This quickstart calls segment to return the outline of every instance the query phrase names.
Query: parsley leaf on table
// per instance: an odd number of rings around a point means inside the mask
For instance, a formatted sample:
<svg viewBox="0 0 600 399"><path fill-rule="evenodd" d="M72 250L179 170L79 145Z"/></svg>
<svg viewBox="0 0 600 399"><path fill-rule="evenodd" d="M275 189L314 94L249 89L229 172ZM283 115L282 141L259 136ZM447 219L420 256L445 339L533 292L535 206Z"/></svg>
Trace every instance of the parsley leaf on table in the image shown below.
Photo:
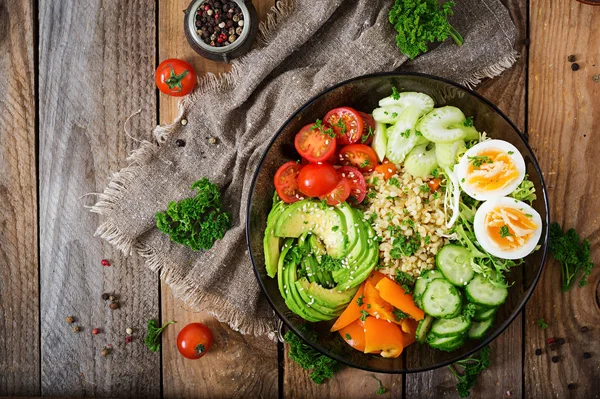
<svg viewBox="0 0 600 399"><path fill-rule="evenodd" d="M565 292L572 288L575 280L579 278L579 286L582 287L587 284L587 277L589 276L594 265L591 261L590 243L588 239L584 239L580 244L580 235L572 228L564 233L559 223L553 222L550 227L548 247L551 254L561 264L562 287L562 291Z"/></svg>
<svg viewBox="0 0 600 399"><path fill-rule="evenodd" d="M157 327L155 320L151 319L148 323L148 332L146 336L144 341L149 350L153 352L158 352L160 349L160 336L164 329L169 325L175 323L175 321L171 321L167 323L161 327Z"/></svg>
<svg viewBox="0 0 600 399"><path fill-rule="evenodd" d="M458 381L456 388L459 395L462 399L470 395L470 391L475 385L478 375L484 370L491 366L490 357L491 350L489 346L485 346L479 353L479 357L472 356L468 358L458 361L453 364L448 366L450 370L456 377ZM458 369L462 369L462 375Z"/></svg>

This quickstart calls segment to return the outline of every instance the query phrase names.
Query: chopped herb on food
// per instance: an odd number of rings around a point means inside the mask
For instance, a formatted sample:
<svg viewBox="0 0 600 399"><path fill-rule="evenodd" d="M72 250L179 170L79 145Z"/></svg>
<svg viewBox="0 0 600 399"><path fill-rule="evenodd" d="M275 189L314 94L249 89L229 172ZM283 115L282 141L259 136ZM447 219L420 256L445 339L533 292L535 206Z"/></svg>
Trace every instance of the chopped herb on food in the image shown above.
<svg viewBox="0 0 600 399"><path fill-rule="evenodd" d="M363 304L364 295L360 295L356 300L358 306L362 306Z"/></svg>
<svg viewBox="0 0 600 399"><path fill-rule="evenodd" d="M370 161L367 159L366 159L360 164L359 168L361 168L362 169L370 166Z"/></svg>
<svg viewBox="0 0 600 399"><path fill-rule="evenodd" d="M178 202L173 201L169 203L166 212L157 212L155 216L158 229L169 236L173 242L187 246L194 251L211 249L216 240L222 239L227 231L231 226L231 215L221 209L221 199L219 189L215 184L210 182L207 178L203 178L191 185L191 189L197 191L196 197L187 198Z"/></svg>
<svg viewBox="0 0 600 399"><path fill-rule="evenodd" d="M319 269L326 271L334 271L340 269L342 266L342 259L337 259L332 257L328 255L322 255Z"/></svg>
<svg viewBox="0 0 600 399"><path fill-rule="evenodd" d="M321 354L313 348L306 344L295 334L291 330L286 332L284 339L289 345L289 357L305 370L311 370L309 376L313 382L319 384L323 383L326 379L333 377L334 373L341 369L341 364L335 360ZM316 340L316 333L310 330L303 324L298 327L309 339Z"/></svg>
<svg viewBox="0 0 600 399"><path fill-rule="evenodd" d="M430 43L437 42L443 42L450 36L458 46L462 45L464 41L462 37L448 21L448 17L454 14L452 8L456 4L451 0L440 5L438 0L396 0L394 5L389 12L389 20L398 33L396 37L397 45L402 53L412 59L420 54L428 51Z"/></svg>
<svg viewBox="0 0 600 399"><path fill-rule="evenodd" d="M400 310L396 308L392 311L395 319L395 321L399 321L403 319L409 318L409 316Z"/></svg>
<svg viewBox="0 0 600 399"><path fill-rule="evenodd" d="M543 318L541 318L537 320L536 323L541 329L545 330L549 326L545 321Z"/></svg>
<svg viewBox="0 0 600 399"><path fill-rule="evenodd" d="M389 179L388 182L389 185L394 186L400 188L400 183L398 179L394 177L393 177Z"/></svg>
<svg viewBox="0 0 600 399"><path fill-rule="evenodd" d="M492 159L488 156L469 156L468 159L473 165L475 168L479 168L482 165L486 163L493 163Z"/></svg>
<svg viewBox="0 0 600 399"><path fill-rule="evenodd" d="M477 376L491 365L490 358L490 347L486 345L479 353L478 357L471 356L471 357L458 361L453 364L448 366L450 370L456 377L458 381L456 388L458 393L461 398L467 398L470 394L470 390L476 385Z"/></svg>
<svg viewBox="0 0 600 399"><path fill-rule="evenodd" d="M407 273L402 271L397 270L395 275L394 278L397 283L403 288L406 293L412 293L412 288L416 281L414 277Z"/></svg>
<svg viewBox="0 0 600 399"><path fill-rule="evenodd" d="M317 119L314 125L312 125L312 130L321 129L323 126L323 121L321 119Z"/></svg>
<svg viewBox="0 0 600 399"><path fill-rule="evenodd" d="M463 125L466 127L473 127L473 116L469 116L464 122Z"/></svg>
<svg viewBox="0 0 600 399"><path fill-rule="evenodd" d="M577 279L579 279L579 286L582 287L587 284L587 277L589 276L594 265L591 261L590 244L589 239L584 239L581 243L579 234L572 228L564 232L559 223L553 222L550 227L548 248L553 256L561 265L562 287L562 291L565 292L569 290Z"/></svg>
<svg viewBox="0 0 600 399"><path fill-rule="evenodd" d="M333 226L331 230L334 232L338 231L339 230L339 226L335 225L337 226Z"/></svg>
<svg viewBox="0 0 600 399"><path fill-rule="evenodd" d="M361 321L365 321L366 319L369 315L369 313L367 311L363 310L361 310L361 314L360 319Z"/></svg>
<svg viewBox="0 0 600 399"><path fill-rule="evenodd" d="M514 235L509 232L509 227L506 225L504 225L500 227L500 234L501 238L505 238Z"/></svg>
<svg viewBox="0 0 600 399"><path fill-rule="evenodd" d="M402 137L408 138L410 135L411 129L408 129L400 133Z"/></svg>
<svg viewBox="0 0 600 399"><path fill-rule="evenodd" d="M400 96L400 94L396 87L392 86L392 92L391 97L395 100L399 100Z"/></svg>
<svg viewBox="0 0 600 399"><path fill-rule="evenodd" d="M148 332L146 336L144 341L149 350L153 352L158 352L160 349L160 336L164 329L169 325L175 323L175 321L171 321L167 323L161 327L157 327L155 320L151 319L148 323Z"/></svg>
<svg viewBox="0 0 600 399"><path fill-rule="evenodd" d="M361 141L363 144L367 142L370 137L374 136L374 132L373 129L369 126L368 125L367 133L361 137Z"/></svg>
<svg viewBox="0 0 600 399"><path fill-rule="evenodd" d="M346 340L350 340L352 339L350 334L348 333L346 333L345 336Z"/></svg>

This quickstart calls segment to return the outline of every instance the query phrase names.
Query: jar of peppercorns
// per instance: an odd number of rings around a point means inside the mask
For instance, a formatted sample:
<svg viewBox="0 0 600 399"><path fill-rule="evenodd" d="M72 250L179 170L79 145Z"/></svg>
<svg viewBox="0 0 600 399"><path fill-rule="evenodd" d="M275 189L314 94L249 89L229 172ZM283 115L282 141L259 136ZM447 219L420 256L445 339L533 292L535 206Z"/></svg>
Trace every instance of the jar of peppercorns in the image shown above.
<svg viewBox="0 0 600 399"><path fill-rule="evenodd" d="M250 49L258 31L258 20L256 11L250 0L193 0L185 12L184 28L186 37L189 43L196 52L202 56L211 60L228 62L232 59L241 56Z"/></svg>

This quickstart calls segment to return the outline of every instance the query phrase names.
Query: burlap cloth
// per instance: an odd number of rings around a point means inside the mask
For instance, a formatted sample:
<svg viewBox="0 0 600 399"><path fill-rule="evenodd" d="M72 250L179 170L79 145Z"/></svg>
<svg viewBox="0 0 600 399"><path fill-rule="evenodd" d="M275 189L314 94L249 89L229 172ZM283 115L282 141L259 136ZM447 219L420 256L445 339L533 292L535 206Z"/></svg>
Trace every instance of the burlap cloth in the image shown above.
<svg viewBox="0 0 600 399"><path fill-rule="evenodd" d="M393 0L291 0L277 3L268 19L262 23L256 46L250 53L233 63L232 72L221 76L208 75L200 79L197 89L180 103L180 114L171 125L157 127L154 131L155 142L146 141L127 159L129 166L116 173L91 211L104 215L96 233L128 255L135 251L145 258L147 267L159 273L176 295L193 308L203 309L242 333L274 335L276 319L255 279L245 240L245 209L252 176L266 145L285 120L308 99L330 86L352 77L381 71L414 70L445 77L465 84L476 85L482 78L496 76L514 63L516 30L507 11L499 0L458 0L451 22L466 40L461 48L450 39L426 54L408 62L396 46L394 30L387 19ZM155 212L166 209L169 201L182 199L193 195L189 188L192 183L204 176L222 187L224 207L232 214L232 229L208 252L195 252L173 243L155 227ZM185 140L185 147L175 145L176 138ZM217 138L217 144L211 144L211 137Z"/></svg>

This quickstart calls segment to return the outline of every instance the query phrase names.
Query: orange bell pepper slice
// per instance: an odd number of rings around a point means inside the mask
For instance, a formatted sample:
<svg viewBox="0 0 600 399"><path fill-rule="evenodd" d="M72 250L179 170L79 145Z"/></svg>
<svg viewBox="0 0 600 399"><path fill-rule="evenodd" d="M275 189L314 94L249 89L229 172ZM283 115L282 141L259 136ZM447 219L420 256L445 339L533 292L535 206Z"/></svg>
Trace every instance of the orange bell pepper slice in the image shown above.
<svg viewBox="0 0 600 399"><path fill-rule="evenodd" d="M411 335L415 336L418 324L419 323L415 320L411 319L402 319L400 324L403 332Z"/></svg>
<svg viewBox="0 0 600 399"><path fill-rule="evenodd" d="M347 326L355 321L360 318L363 307L358 305L358 298L363 295L364 288L364 284L361 285L353 298L341 315L338 318L329 331L333 332L337 331Z"/></svg>
<svg viewBox="0 0 600 399"><path fill-rule="evenodd" d="M374 270L367 278L368 279L364 280L369 282L375 286L376 286L378 282L382 279L386 277L386 275L378 271Z"/></svg>
<svg viewBox="0 0 600 399"><path fill-rule="evenodd" d="M364 352L365 350L365 334L363 324L360 320L357 320L343 328L338 331L341 337L351 346L355 349Z"/></svg>
<svg viewBox="0 0 600 399"><path fill-rule="evenodd" d="M371 283L371 281L367 280L364 285L364 310L372 316L378 319L383 319L392 322L396 322L393 312L394 310L393 306L384 300L382 298L377 290L375 285ZM378 284L387 279L388 278L382 278Z"/></svg>
<svg viewBox="0 0 600 399"><path fill-rule="evenodd" d="M404 343L404 348L408 347L416 341L416 336L413 334L403 333Z"/></svg>
<svg viewBox="0 0 600 399"><path fill-rule="evenodd" d="M406 292L400 285L388 278L386 278L379 281L376 286L377 289L381 298L417 321L424 319L424 312L417 307L412 296Z"/></svg>
<svg viewBox="0 0 600 399"><path fill-rule="evenodd" d="M404 336L399 326L393 323L381 319L377 319L373 317L368 317L365 321L365 353L372 353L381 350L381 356L387 358L397 358L402 353L404 346Z"/></svg>
<svg viewBox="0 0 600 399"><path fill-rule="evenodd" d="M381 173L384 175L384 180L388 180L394 175L397 173L397 169L395 165L386 158L381 165L378 165L375 169L376 172Z"/></svg>

